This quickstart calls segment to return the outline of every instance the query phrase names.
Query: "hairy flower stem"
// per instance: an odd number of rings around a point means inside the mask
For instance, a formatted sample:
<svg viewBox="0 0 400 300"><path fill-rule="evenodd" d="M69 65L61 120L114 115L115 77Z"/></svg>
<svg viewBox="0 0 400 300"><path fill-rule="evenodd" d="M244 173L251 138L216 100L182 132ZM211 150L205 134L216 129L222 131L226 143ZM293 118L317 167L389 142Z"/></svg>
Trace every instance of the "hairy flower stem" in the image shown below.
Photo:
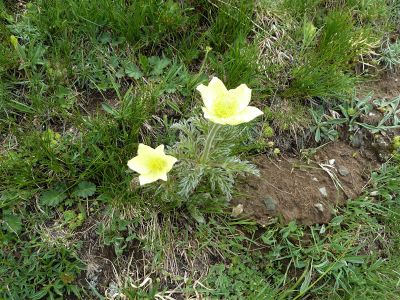
<svg viewBox="0 0 400 300"><path fill-rule="evenodd" d="M203 162L203 163L207 161L210 153L210 151L217 133L221 126L217 124L214 123L210 131L209 132L205 141L205 145L202 156L201 157L201 162Z"/></svg>

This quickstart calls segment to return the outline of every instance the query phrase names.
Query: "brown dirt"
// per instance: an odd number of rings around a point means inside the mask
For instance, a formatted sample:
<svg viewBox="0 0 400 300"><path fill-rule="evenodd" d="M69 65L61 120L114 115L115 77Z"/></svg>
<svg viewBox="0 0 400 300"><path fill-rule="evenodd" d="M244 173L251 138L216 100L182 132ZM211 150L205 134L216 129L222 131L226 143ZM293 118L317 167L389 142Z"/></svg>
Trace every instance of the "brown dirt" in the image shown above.
<svg viewBox="0 0 400 300"><path fill-rule="evenodd" d="M92 116L96 114L101 111L105 112L104 111L102 107L102 103L110 104L109 105L114 108L117 108L119 104L119 100L118 97L114 91L109 91L104 93L94 92L88 95L84 95L82 98L84 104L81 107L83 111L84 112L88 115Z"/></svg>
<svg viewBox="0 0 400 300"><path fill-rule="evenodd" d="M358 89L360 93L365 95L372 91L374 99L391 99L395 97L400 95L400 71L395 73L386 73L382 75L379 79L367 82L361 85Z"/></svg>
<svg viewBox="0 0 400 300"><path fill-rule="evenodd" d="M239 196L231 201L234 206L243 204L243 212L241 216L253 219L264 226L273 222L280 218L286 223L294 219L299 223L308 225L316 223L327 223L332 218L335 206L345 203L347 199L356 197L361 194L368 181L371 170L378 167L375 156L371 151L356 149L342 142L328 144L313 156L308 165L306 161L296 158L282 158L278 160L273 160L261 155L254 160L260 171L261 177L246 177L239 185ZM335 186L334 180L322 167L332 171L331 174L338 179L342 188ZM325 197L320 190L325 188L326 192Z"/></svg>

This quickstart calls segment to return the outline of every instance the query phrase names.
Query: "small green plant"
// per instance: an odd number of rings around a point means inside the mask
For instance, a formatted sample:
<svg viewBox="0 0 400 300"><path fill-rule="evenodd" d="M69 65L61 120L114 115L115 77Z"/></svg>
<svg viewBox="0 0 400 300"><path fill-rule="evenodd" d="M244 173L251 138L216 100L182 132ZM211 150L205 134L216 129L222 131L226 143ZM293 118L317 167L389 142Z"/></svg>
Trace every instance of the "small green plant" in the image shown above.
<svg viewBox="0 0 400 300"><path fill-rule="evenodd" d="M311 109L310 112L313 119L313 124L310 131L314 133L315 142L320 142L326 140L331 140L331 141L335 140L339 137L338 126L346 122L346 120L342 118L339 118L327 115L323 110L315 110Z"/></svg>
<svg viewBox="0 0 400 300"><path fill-rule="evenodd" d="M232 155L232 150L235 145L236 135L233 131L236 125L248 122L263 114L259 109L248 105L251 98L251 90L244 84L232 90L227 90L224 84L218 78L214 77L208 86L200 85L196 88L201 94L204 104L203 110L205 118L212 122L212 126L198 118L193 118L176 124L171 127L180 131L180 141L173 147L171 152L174 156L164 154L164 146L161 145L154 149L143 144L139 144L138 155L128 162L129 167L140 174L139 179L140 185L148 184L160 179L167 182L160 185L156 190L165 203L172 202L179 207L184 202L193 217L200 222L205 221L198 209L199 205L203 206L207 202L214 201L222 196L229 201L232 195L232 191L234 186L235 176L249 174L258 175L258 170L250 163ZM167 174L178 160L176 172L172 172L173 180L167 181Z"/></svg>
<svg viewBox="0 0 400 300"><path fill-rule="evenodd" d="M369 95L359 100L354 94L350 101L346 101L338 106L345 120L344 122L349 126L349 131L353 131L358 123L360 116L368 114L373 108L372 103L371 105L372 95Z"/></svg>
<svg viewBox="0 0 400 300"><path fill-rule="evenodd" d="M79 212L78 215L75 211L71 210L67 210L63 212L63 220L70 230L74 230L82 225L85 219L85 215L84 212Z"/></svg>
<svg viewBox="0 0 400 300"><path fill-rule="evenodd" d="M400 40L396 41L397 42L391 43L388 39L386 42L382 44L382 47L379 59L378 60L383 66L383 67L392 71L396 70L397 66L400 65Z"/></svg>
<svg viewBox="0 0 400 300"><path fill-rule="evenodd" d="M2 282L0 289L0 297L6 299L54 299L68 295L79 298L82 297L82 291L77 282L78 277L83 268L83 264L78 257L74 249L69 249L63 245L51 246L36 238L21 245L22 241L16 242L16 249L0 249L0 256L8 261L0 266L0 275Z"/></svg>
<svg viewBox="0 0 400 300"><path fill-rule="evenodd" d="M373 101L373 102L377 109L383 113L383 117L377 125L365 124L366 123L357 122L357 124L367 129L372 133L376 133L388 130L389 129L393 129L400 128L400 96L398 96L389 101L384 99L377 99Z"/></svg>
<svg viewBox="0 0 400 300"><path fill-rule="evenodd" d="M391 129L395 129L400 127L399 111L400 97L396 97L389 101L380 99L372 100L372 95L369 95L359 100L354 94L350 101L345 102L337 106L336 110L331 110L331 116L329 116L322 110L310 110L314 124L311 129L315 136L315 140L319 142L323 140L334 140L339 137L338 126L341 125L347 125L350 132L356 131L359 127L363 127L367 129L373 134ZM383 114L383 118L376 124L368 124L360 120L361 116L366 115L372 112L375 105Z"/></svg>
<svg viewBox="0 0 400 300"><path fill-rule="evenodd" d="M262 129L262 133L265 138L270 138L274 136L274 131L272 127L267 124L264 124L264 125Z"/></svg>

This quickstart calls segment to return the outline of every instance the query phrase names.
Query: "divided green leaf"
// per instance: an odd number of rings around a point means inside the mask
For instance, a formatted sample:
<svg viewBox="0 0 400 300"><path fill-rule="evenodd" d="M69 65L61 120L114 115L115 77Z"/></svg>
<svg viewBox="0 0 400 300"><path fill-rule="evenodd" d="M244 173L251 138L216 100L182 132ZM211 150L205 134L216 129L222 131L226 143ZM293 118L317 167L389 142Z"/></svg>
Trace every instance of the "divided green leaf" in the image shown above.
<svg viewBox="0 0 400 300"><path fill-rule="evenodd" d="M96 186L95 184L91 182L84 181L80 183L79 183L72 194L74 196L85 198L92 196L96 191Z"/></svg>
<svg viewBox="0 0 400 300"><path fill-rule="evenodd" d="M153 66L153 68L151 72L151 75L156 76L160 76L163 72L166 67L171 63L171 60L170 60L166 58L160 58L156 56L153 56L148 59L149 63Z"/></svg>
<svg viewBox="0 0 400 300"><path fill-rule="evenodd" d="M61 202L67 198L67 196L65 192L66 188L64 185L60 185L53 189L46 191L43 192L40 198L40 202L42 205L55 207L56 206L60 204Z"/></svg>
<svg viewBox="0 0 400 300"><path fill-rule="evenodd" d="M139 68L139 67L134 64L130 62L125 65L125 72L127 76L135 79L136 80L140 79L143 75L143 74Z"/></svg>

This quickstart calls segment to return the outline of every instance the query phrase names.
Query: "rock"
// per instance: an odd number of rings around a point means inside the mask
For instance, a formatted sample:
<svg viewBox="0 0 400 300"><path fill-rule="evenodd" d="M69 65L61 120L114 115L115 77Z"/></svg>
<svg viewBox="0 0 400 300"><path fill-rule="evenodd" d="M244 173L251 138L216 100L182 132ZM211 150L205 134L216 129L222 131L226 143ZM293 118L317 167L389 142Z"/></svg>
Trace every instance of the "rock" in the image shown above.
<svg viewBox="0 0 400 300"><path fill-rule="evenodd" d="M320 181L315 177L313 177L312 180L316 182Z"/></svg>
<svg viewBox="0 0 400 300"><path fill-rule="evenodd" d="M324 208L323 204L319 203L315 203L317 204L314 204L314 207L319 211L322 213L324 212Z"/></svg>
<svg viewBox="0 0 400 300"><path fill-rule="evenodd" d="M328 193L326 187L322 187L320 188L319 189L320 192L324 197L328 197Z"/></svg>
<svg viewBox="0 0 400 300"><path fill-rule="evenodd" d="M263 201L266 208L268 212L273 213L277 210L277 203L272 197L268 196L263 200Z"/></svg>
<svg viewBox="0 0 400 300"><path fill-rule="evenodd" d="M369 195L374 197L379 195L379 191L373 191L370 193L371 194Z"/></svg>
<svg viewBox="0 0 400 300"><path fill-rule="evenodd" d="M329 162L329 164L333 166L335 164L336 160L334 159L330 159Z"/></svg>
<svg viewBox="0 0 400 300"><path fill-rule="evenodd" d="M391 145L389 141L385 139L386 138L381 135L377 135L375 136L375 140L372 144L372 146L376 148L378 150L384 151L386 150L390 150Z"/></svg>
<svg viewBox="0 0 400 300"><path fill-rule="evenodd" d="M347 176L351 173L350 172L345 166L339 166L338 169L339 174L342 176Z"/></svg>
<svg viewBox="0 0 400 300"><path fill-rule="evenodd" d="M238 204L238 205L232 208L232 211L231 216L234 217L238 217L243 211L243 206L242 204Z"/></svg>

